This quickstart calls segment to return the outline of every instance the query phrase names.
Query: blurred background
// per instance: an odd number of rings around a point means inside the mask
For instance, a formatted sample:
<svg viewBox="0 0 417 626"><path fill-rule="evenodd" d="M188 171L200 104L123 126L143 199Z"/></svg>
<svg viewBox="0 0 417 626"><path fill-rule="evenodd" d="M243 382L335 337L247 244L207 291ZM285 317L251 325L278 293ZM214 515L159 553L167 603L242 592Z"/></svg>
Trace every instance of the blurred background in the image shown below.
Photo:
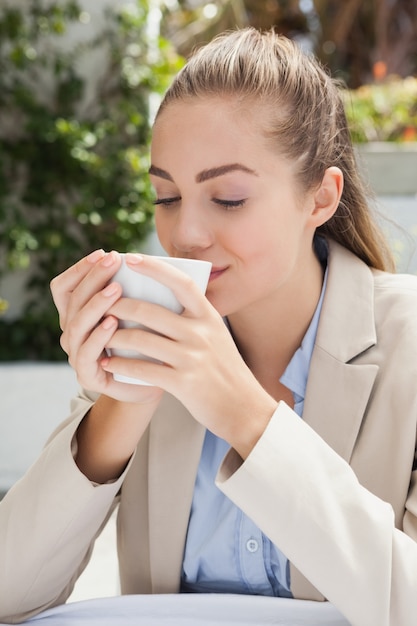
<svg viewBox="0 0 417 626"><path fill-rule="evenodd" d="M331 74L342 81L349 123L373 204L395 252L399 271L417 272L417 1L409 0L195 0L0 0L0 497L21 476L40 451L50 431L67 415L70 399L77 391L77 382L60 346L58 321L49 290L50 279L95 248L160 252L153 228L152 193L147 176L149 143L152 120L161 95L192 50L223 30L250 25L283 33L320 58ZM117 580L114 544L114 525L97 548L99 555L86 583L81 582L76 598L115 594Z"/></svg>

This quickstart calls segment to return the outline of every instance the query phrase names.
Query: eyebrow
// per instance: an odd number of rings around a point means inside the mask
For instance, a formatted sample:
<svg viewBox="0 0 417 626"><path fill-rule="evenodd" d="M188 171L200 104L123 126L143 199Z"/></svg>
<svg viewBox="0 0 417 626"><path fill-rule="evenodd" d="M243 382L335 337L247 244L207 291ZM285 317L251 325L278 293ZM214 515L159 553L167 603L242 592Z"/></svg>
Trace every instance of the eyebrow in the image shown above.
<svg viewBox="0 0 417 626"><path fill-rule="evenodd" d="M196 182L200 183L208 180L214 178L224 175L230 172L238 171L242 171L249 174L257 176L257 173L253 170L242 164L238 163L233 163L224 165L201 171L200 173L196 175Z"/></svg>
<svg viewBox="0 0 417 626"><path fill-rule="evenodd" d="M240 163L232 163L204 170L197 174L195 178L197 183L201 183L213 178L221 176L234 171L241 171L253 175L258 176L256 171ZM166 171L152 164L149 169L149 174L174 182L172 176Z"/></svg>
<svg viewBox="0 0 417 626"><path fill-rule="evenodd" d="M152 175L174 182L172 176L166 171L154 165L151 165L149 169L149 174Z"/></svg>

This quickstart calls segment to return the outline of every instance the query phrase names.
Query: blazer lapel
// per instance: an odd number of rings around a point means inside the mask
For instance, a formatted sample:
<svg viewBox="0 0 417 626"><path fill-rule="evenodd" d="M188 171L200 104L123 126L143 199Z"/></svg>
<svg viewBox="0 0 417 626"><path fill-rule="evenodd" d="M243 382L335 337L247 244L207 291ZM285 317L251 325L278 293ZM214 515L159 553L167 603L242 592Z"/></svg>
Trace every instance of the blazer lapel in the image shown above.
<svg viewBox="0 0 417 626"><path fill-rule="evenodd" d="M370 364L364 365L345 364L335 360L324 351L317 348L308 384L314 389L314 394L306 397L305 408L303 416L305 421L344 459L349 463L362 421L379 366Z"/></svg>
<svg viewBox="0 0 417 626"><path fill-rule="evenodd" d="M373 303L374 288L372 271L354 255L334 242L330 242L328 282L311 363L304 407L303 418L339 455L349 462L360 428L379 367L371 363L363 363L355 362L356 357L376 344L376 336Z"/></svg>
<svg viewBox="0 0 417 626"><path fill-rule="evenodd" d="M168 593L178 592L186 533L192 501L194 486L204 438L205 430L174 397L166 394L162 401L159 409L153 418L150 431L149 454L149 486L150 554L152 589L153 593Z"/></svg>

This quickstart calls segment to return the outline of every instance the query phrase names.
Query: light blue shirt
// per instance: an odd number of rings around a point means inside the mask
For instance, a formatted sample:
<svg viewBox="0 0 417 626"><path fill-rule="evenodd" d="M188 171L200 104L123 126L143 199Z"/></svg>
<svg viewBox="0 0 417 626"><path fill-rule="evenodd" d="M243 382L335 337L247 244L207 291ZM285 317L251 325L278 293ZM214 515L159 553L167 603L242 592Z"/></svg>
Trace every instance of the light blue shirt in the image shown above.
<svg viewBox="0 0 417 626"><path fill-rule="evenodd" d="M291 597L289 562L285 556L236 505L215 486L215 475L230 445L207 430L205 438L195 485L183 562L181 592L214 593L231 593ZM312 320L300 346L293 356L280 380L293 394L295 411L301 418L309 369L327 280L326 270L321 296ZM328 256L319 243L319 258Z"/></svg>

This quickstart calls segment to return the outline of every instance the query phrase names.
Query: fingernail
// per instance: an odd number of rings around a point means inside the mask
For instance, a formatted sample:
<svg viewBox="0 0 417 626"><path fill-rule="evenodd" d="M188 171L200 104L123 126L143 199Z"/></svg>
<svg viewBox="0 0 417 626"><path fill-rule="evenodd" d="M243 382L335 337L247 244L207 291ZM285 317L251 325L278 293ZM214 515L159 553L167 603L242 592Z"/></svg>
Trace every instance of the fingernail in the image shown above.
<svg viewBox="0 0 417 626"><path fill-rule="evenodd" d="M100 258L102 258L105 253L104 250L100 249L96 250L91 253L86 257L89 262L93 264L97 262Z"/></svg>
<svg viewBox="0 0 417 626"><path fill-rule="evenodd" d="M132 265L136 265L141 263L143 261L143 257L141 254L133 253L127 253L125 258L127 263Z"/></svg>
<svg viewBox="0 0 417 626"><path fill-rule="evenodd" d="M103 259L102 261L102 265L105 267L109 267L115 263L117 255L117 252L113 251L112 251L106 255Z"/></svg>
<svg viewBox="0 0 417 626"><path fill-rule="evenodd" d="M116 294L116 293L119 288L118 284L116 283L111 283L103 289L102 294L106 297L110 297Z"/></svg>
<svg viewBox="0 0 417 626"><path fill-rule="evenodd" d="M104 330L108 330L115 326L117 324L117 320L114 317L110 316L106 316L102 322L102 327Z"/></svg>

